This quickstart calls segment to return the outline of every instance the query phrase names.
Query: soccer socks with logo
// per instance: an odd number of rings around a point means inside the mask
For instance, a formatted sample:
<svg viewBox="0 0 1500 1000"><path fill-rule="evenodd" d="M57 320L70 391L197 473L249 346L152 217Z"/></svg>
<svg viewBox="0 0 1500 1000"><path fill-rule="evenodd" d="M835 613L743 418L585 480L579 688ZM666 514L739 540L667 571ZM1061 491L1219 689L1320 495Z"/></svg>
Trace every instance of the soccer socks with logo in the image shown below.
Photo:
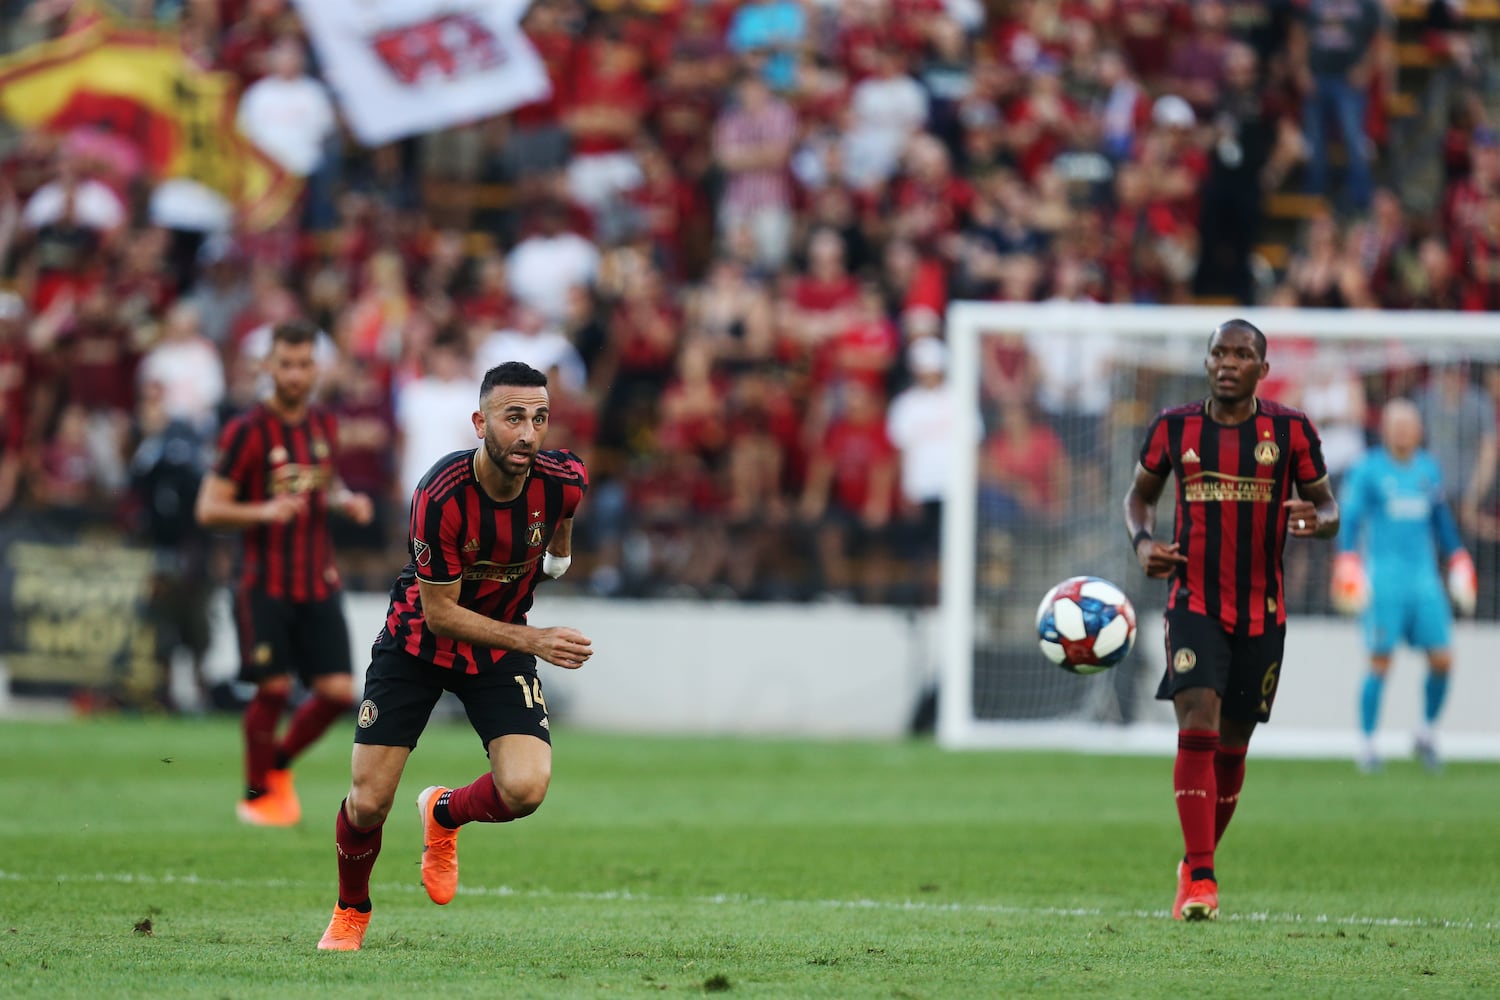
<svg viewBox="0 0 1500 1000"><path fill-rule="evenodd" d="M1216 749L1214 757L1214 770L1216 785L1215 834L1214 842L1216 848L1233 816L1244 780L1247 747L1229 748L1219 745Z"/></svg>
<svg viewBox="0 0 1500 1000"><path fill-rule="evenodd" d="M316 694L304 700L292 717L275 757L276 768L284 769L323 734L332 722L352 708L352 701L329 699Z"/></svg>
<svg viewBox="0 0 1500 1000"><path fill-rule="evenodd" d="M1214 861L1215 820L1217 800L1214 760L1218 745L1218 734L1212 731L1182 730L1179 734L1179 743L1173 775L1176 804L1183 833L1187 864L1194 879L1211 877Z"/></svg>
<svg viewBox="0 0 1500 1000"><path fill-rule="evenodd" d="M469 785L451 790L443 794L434 808L434 816L441 825L451 828L457 828L469 822L501 823L513 820L515 815L501 800L492 775L487 772Z"/></svg>
<svg viewBox="0 0 1500 1000"><path fill-rule="evenodd" d="M370 875L381 848L383 824L362 830L354 826L347 817L344 802L340 803L336 823L335 838L338 861L339 904L344 907L354 907L365 912L369 910L369 887Z"/></svg>
<svg viewBox="0 0 1500 1000"><path fill-rule="evenodd" d="M1429 733L1440 715L1447 693L1449 678L1447 672L1428 671L1424 687L1424 731Z"/></svg>
<svg viewBox="0 0 1500 1000"><path fill-rule="evenodd" d="M1360 705L1360 719L1361 731L1368 741L1372 738L1377 727L1383 693L1385 678L1381 675L1371 672L1366 675L1361 692Z"/></svg>
<svg viewBox="0 0 1500 1000"><path fill-rule="evenodd" d="M265 792L267 787L267 773L274 765L277 751L276 730L288 700L287 691L261 689L257 691L244 712L242 723L246 754L245 758L247 797L253 798Z"/></svg>

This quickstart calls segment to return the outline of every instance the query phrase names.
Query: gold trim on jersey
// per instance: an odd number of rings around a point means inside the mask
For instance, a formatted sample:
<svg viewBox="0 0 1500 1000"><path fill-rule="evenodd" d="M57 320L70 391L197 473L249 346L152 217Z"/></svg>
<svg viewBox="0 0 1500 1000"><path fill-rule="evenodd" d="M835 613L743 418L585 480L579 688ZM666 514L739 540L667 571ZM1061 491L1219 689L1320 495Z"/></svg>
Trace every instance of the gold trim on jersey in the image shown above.
<svg viewBox="0 0 1500 1000"><path fill-rule="evenodd" d="M503 583L511 583L527 574L540 558L535 556L519 563L503 564L487 561L477 561L463 570L462 579L466 581L479 580Z"/></svg>
<svg viewBox="0 0 1500 1000"><path fill-rule="evenodd" d="M1208 471L1185 477L1182 484L1183 499L1188 502L1239 502L1272 503L1274 495L1274 480L1238 476Z"/></svg>

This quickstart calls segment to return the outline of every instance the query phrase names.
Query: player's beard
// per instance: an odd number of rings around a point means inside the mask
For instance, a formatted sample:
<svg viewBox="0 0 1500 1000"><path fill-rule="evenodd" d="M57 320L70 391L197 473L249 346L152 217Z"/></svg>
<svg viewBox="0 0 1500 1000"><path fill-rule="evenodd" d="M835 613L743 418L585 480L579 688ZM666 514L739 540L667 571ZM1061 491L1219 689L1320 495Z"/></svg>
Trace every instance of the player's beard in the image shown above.
<svg viewBox="0 0 1500 1000"><path fill-rule="evenodd" d="M491 464L504 475L512 475L511 467L505 460L514 451L505 449L486 432L484 439L484 446L486 454ZM534 453L528 454L528 461L525 472L529 472Z"/></svg>
<svg viewBox="0 0 1500 1000"><path fill-rule="evenodd" d="M311 395L310 387L299 389L285 387L281 384L273 382L273 397L278 407L282 409L294 411L299 409L307 403Z"/></svg>

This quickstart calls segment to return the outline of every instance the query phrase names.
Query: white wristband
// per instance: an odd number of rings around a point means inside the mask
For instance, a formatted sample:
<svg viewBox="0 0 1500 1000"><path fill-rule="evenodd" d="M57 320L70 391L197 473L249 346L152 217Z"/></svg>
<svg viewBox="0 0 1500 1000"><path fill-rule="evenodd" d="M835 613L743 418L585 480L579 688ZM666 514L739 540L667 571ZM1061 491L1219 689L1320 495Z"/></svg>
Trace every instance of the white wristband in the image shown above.
<svg viewBox="0 0 1500 1000"><path fill-rule="evenodd" d="M545 574L555 579L560 578L567 570L571 564L571 556L557 556L550 552L544 553L542 569Z"/></svg>

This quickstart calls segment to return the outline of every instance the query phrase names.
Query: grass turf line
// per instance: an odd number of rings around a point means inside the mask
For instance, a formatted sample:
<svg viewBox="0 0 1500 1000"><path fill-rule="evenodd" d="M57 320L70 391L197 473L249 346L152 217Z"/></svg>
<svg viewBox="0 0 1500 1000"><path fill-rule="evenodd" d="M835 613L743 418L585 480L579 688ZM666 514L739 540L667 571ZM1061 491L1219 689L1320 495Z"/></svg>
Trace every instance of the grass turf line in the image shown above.
<svg viewBox="0 0 1500 1000"><path fill-rule="evenodd" d="M1339 762L1251 761L1243 802L1219 857L1224 921L1188 927L1165 920L1178 841L1168 760L1018 753L945 753L923 742L885 744L647 738L559 732L551 795L538 815L507 827L468 827L461 838L462 893L450 906L432 907L416 884L420 841L412 799L426 783L471 781L487 764L467 727L434 727L409 764L373 883L376 913L364 953L326 956L312 949L334 900L332 814L347 783L348 729L332 732L297 769L305 822L291 831L243 828L232 817L240 767L234 721L97 719L65 724L6 724L0 747L0 996L638 996L716 993L762 997L1168 996L1185 994L1367 996L1407 990L1425 996L1489 995L1500 978L1500 910L1490 872L1500 812L1493 765L1455 765L1437 779L1401 763L1370 778Z"/></svg>

